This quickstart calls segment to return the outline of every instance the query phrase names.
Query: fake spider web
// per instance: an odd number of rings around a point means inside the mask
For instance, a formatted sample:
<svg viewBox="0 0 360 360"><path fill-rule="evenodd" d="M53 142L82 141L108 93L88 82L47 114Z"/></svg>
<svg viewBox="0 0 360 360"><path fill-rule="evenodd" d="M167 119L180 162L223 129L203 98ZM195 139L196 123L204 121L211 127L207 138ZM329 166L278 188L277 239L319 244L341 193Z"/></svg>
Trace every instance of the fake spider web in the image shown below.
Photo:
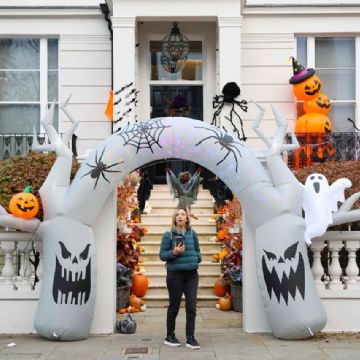
<svg viewBox="0 0 360 360"><path fill-rule="evenodd" d="M128 145L132 146L136 148L136 154L141 149L150 149L152 153L154 152L152 147L156 145L162 148L160 141L160 137L165 129L171 127L170 125L166 126L162 124L162 119L144 122L136 123L131 127L127 129L121 131L118 135L122 137L124 141L124 146Z"/></svg>

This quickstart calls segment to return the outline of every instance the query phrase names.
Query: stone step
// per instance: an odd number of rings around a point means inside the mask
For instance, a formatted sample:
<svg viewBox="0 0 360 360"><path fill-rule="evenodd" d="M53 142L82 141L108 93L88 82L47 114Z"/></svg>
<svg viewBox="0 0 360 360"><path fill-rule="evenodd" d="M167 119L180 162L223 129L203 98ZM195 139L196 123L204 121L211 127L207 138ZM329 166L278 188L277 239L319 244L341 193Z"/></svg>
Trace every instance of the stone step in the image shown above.
<svg viewBox="0 0 360 360"><path fill-rule="evenodd" d="M155 272L151 274L147 272L146 274L149 280L149 288L162 288L160 287L166 288L166 270L165 272L161 272L155 273ZM215 283L219 277L220 274L217 272L210 272L208 273L202 273L199 277L199 287L213 287Z"/></svg>
<svg viewBox="0 0 360 360"><path fill-rule="evenodd" d="M165 191L152 191L151 194L151 200L157 199L155 200L162 199L173 199L173 195L171 194L169 190ZM202 199L211 200L212 202L213 198L212 196L209 192L205 191L199 191L198 196L197 194L197 199Z"/></svg>
<svg viewBox="0 0 360 360"><path fill-rule="evenodd" d="M146 248L145 247L145 251L141 253L141 257L142 259L143 257L145 266L150 262L157 261L159 260L159 251L150 251ZM218 253L221 249L220 247L216 248L205 251L201 248L202 261L204 261L215 262L213 258L213 255Z"/></svg>
<svg viewBox="0 0 360 360"><path fill-rule="evenodd" d="M207 261L202 261L199 265L199 274L202 275L202 273L213 272L217 271L220 275L221 266L220 263L218 263ZM148 262L144 265L146 272L146 273L159 272L164 271L165 274L165 262L159 260L159 261Z"/></svg>
<svg viewBox="0 0 360 360"><path fill-rule="evenodd" d="M169 193L169 186L166 184L156 184L152 186L154 187L153 188L152 193L155 192L163 192L168 191ZM204 187L200 184L198 189L199 191L199 193L203 191L205 192L209 192L209 190L202 188Z"/></svg>
<svg viewBox="0 0 360 360"><path fill-rule="evenodd" d="M171 224L172 220L172 215L173 211L172 210L168 212L170 213L156 214L153 213L149 214L143 214L141 215L141 219L142 223L152 223L156 221L160 224ZM217 215L214 214L210 212L211 213L200 213L195 215L197 215L199 219L198 220L192 219L191 220L194 225L199 223L216 224L216 219Z"/></svg>
<svg viewBox="0 0 360 360"><path fill-rule="evenodd" d="M150 203L152 207L151 215L163 215L161 214L167 215L171 217L175 209L176 209L177 203L173 206L169 207L170 206L164 206L157 204L159 205L154 206ZM203 214L207 214L212 213L214 209L213 205L206 207L202 207L198 208L193 205L192 208L192 212L196 215Z"/></svg>
<svg viewBox="0 0 360 360"><path fill-rule="evenodd" d="M150 287L145 295L145 298L155 298L161 296L165 294L168 295L168 291L166 285L159 287ZM202 297L217 298L214 292L213 287L213 283L212 285L206 286L199 286L198 289L198 297Z"/></svg>
<svg viewBox="0 0 360 360"><path fill-rule="evenodd" d="M145 251L140 255L143 257L150 254L154 254L154 253L158 255L160 250L160 241L156 241L147 242L141 241L141 245L144 249ZM201 242L200 240L200 249L202 254L212 252L213 254L218 252L220 251L222 247L222 243L218 242L214 243L210 242Z"/></svg>
<svg viewBox="0 0 360 360"><path fill-rule="evenodd" d="M159 244L160 247L160 245L162 237L165 231L169 231L171 227L169 227L162 232L152 233L147 233L141 240L141 244L144 245L148 244L148 242L151 246L154 242ZM204 243L216 243L217 245L216 238L216 234L212 232L210 233L201 233L197 232L198 237L199 241L200 244Z"/></svg>
<svg viewBox="0 0 360 360"><path fill-rule="evenodd" d="M197 234L215 234L216 232L216 225L210 224L193 224L194 230L195 230ZM139 225L143 225L147 227L148 231L148 233L155 234L161 234L161 236L164 232L169 231L169 225L162 224L158 224L146 225L142 223Z"/></svg>
<svg viewBox="0 0 360 360"><path fill-rule="evenodd" d="M172 199L169 195L169 197L162 199L154 199L151 197L148 204L152 206L152 208L158 208L156 207L163 208L163 207L170 208L176 208L178 204L178 199ZM212 199L197 199L191 206L192 209L196 209L205 207L206 208L213 208L213 203Z"/></svg>
<svg viewBox="0 0 360 360"><path fill-rule="evenodd" d="M146 303L147 308L163 308L168 307L169 303L168 294L160 296L155 296L147 295L147 293L143 299L147 302ZM216 301L218 298L215 296L211 296L203 295L197 297L197 307L215 307ZM182 297L181 308L185 307L185 300L184 296Z"/></svg>

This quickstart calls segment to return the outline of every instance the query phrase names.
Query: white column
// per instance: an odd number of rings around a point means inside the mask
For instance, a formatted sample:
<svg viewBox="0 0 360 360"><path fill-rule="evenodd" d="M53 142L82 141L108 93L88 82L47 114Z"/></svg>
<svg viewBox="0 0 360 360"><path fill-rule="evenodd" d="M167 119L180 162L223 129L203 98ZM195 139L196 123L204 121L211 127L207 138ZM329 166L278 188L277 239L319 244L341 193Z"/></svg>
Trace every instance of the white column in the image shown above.
<svg viewBox="0 0 360 360"><path fill-rule="evenodd" d="M4 253L4 265L1 272L0 287L1 291L14 291L14 278L15 272L13 260L13 255L15 251L15 242L10 240L3 240L0 242L0 246Z"/></svg>
<svg viewBox="0 0 360 360"><path fill-rule="evenodd" d="M311 248L312 252L313 250L313 260L312 271L315 283L318 289L324 289L324 284L321 280L322 275L324 274L324 270L321 263L321 252L324 248L324 241L322 240L313 239L312 241Z"/></svg>
<svg viewBox="0 0 360 360"><path fill-rule="evenodd" d="M356 263L356 252L360 247L360 241L358 240L346 240L346 249L348 252L348 256L349 260L348 265L346 269L346 273L348 278L347 283L347 289L350 290L359 290L360 288L359 273L359 269Z"/></svg>
<svg viewBox="0 0 360 360"><path fill-rule="evenodd" d="M136 47L136 21L135 17L111 17L113 32L113 88L115 92L128 84L133 83L132 87L136 87L135 81L136 75L135 53ZM122 95L120 105L115 105L114 110L114 119L118 118L133 105L127 107L126 103L131 98L126 98ZM135 108L126 116L125 121L120 122L115 125L115 128L125 125L134 121L135 113ZM115 103L119 97L114 96ZM125 92L121 94L125 96ZM116 114L119 110L120 114Z"/></svg>
<svg viewBox="0 0 360 360"><path fill-rule="evenodd" d="M35 289L39 290L41 288L43 273L43 244L42 239L40 239L35 241L35 251L39 252L39 262L38 266L36 270L36 274L39 280L35 285Z"/></svg>
<svg viewBox="0 0 360 360"><path fill-rule="evenodd" d="M18 241L18 248L20 255L20 266L19 275L16 281L16 286L19 291L28 291L32 290L32 284L30 280L33 273L33 269L32 265L29 260L30 252L32 248L31 240L27 240L23 241Z"/></svg>
<svg viewBox="0 0 360 360"><path fill-rule="evenodd" d="M219 73L219 87L217 90L220 95L223 86L228 82L236 82L241 87L241 34L242 16L236 17L218 17L218 53L219 51L218 59L219 65L218 69Z"/></svg>
<svg viewBox="0 0 360 360"><path fill-rule="evenodd" d="M343 290L344 287L340 279L341 273L342 275L342 270L339 261L339 252L342 248L343 245L341 240L331 240L328 244L329 250L331 251L331 255L332 259L331 264L329 264L329 273L331 280L329 286L330 290Z"/></svg>

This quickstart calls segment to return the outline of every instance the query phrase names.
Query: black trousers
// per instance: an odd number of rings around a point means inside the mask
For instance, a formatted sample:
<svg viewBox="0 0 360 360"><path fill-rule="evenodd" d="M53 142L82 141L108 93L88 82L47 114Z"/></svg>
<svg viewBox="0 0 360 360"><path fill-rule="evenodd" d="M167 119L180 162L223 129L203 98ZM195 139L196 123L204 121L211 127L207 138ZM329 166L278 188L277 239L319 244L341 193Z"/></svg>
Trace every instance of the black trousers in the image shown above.
<svg viewBox="0 0 360 360"><path fill-rule="evenodd" d="M169 296L169 305L167 313L167 335L175 333L175 322L180 307L182 295L184 292L186 304L186 337L188 338L194 336L195 330L196 307L199 276L197 270L193 270L189 271L168 271L166 280Z"/></svg>

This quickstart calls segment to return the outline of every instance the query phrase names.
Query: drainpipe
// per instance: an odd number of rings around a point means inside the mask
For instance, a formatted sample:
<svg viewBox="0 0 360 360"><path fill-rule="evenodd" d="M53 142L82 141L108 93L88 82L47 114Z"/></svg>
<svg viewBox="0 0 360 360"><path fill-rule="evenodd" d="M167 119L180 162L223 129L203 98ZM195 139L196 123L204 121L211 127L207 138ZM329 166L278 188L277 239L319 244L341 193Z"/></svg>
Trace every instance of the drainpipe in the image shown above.
<svg viewBox="0 0 360 360"><path fill-rule="evenodd" d="M107 2L103 3L101 3L100 6L101 11L103 14L107 23L108 23L108 29L110 33L111 49L111 89L113 89L113 35L112 24L109 15L110 15L110 11ZM113 133L113 122L111 128L111 133Z"/></svg>

